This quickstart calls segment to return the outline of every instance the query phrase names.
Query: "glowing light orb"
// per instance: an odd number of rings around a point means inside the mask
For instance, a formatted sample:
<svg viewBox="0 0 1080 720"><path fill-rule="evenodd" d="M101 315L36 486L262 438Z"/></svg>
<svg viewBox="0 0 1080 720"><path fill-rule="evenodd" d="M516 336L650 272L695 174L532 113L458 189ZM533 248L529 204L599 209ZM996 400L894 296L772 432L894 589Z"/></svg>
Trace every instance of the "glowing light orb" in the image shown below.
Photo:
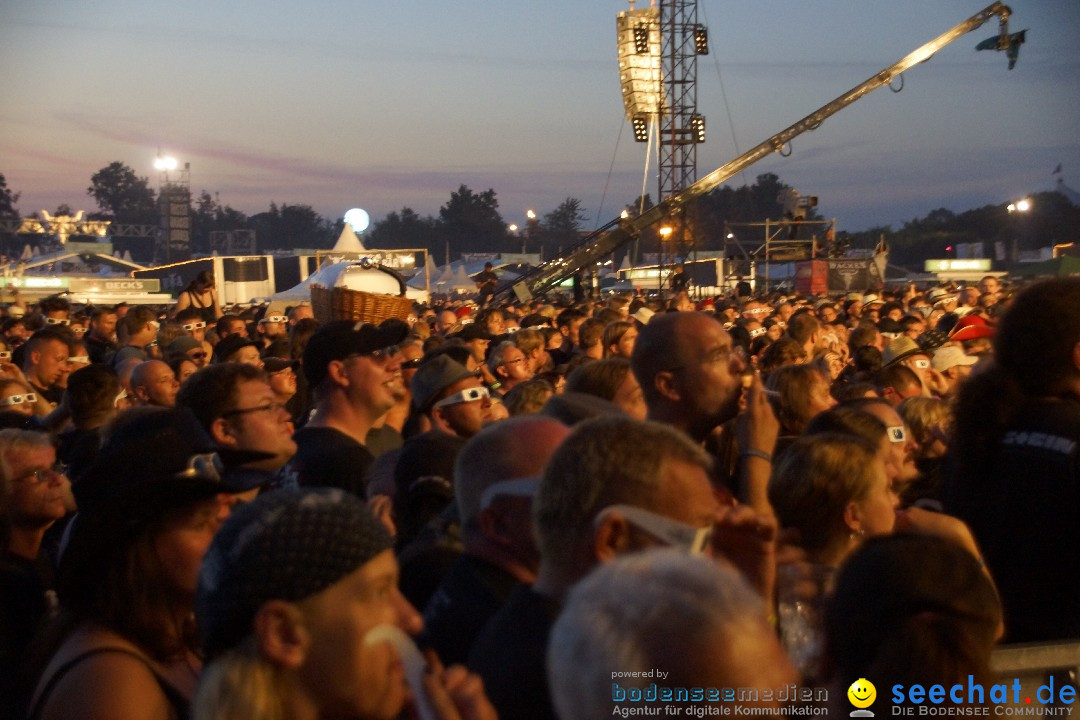
<svg viewBox="0 0 1080 720"><path fill-rule="evenodd" d="M369 214L361 208L354 208L347 211L344 216L344 221L349 224L355 233L361 233L368 228L370 221Z"/></svg>

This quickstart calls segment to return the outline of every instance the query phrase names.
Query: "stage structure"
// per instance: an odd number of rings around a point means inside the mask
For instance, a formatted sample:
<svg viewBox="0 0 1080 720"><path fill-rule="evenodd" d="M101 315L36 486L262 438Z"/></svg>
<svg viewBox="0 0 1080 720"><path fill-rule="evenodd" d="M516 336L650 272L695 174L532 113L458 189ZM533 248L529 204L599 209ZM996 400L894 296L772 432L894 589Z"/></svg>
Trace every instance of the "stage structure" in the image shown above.
<svg viewBox="0 0 1080 720"><path fill-rule="evenodd" d="M592 267L638 237L645 229L669 219L698 198L720 186L723 182L772 153L788 156L792 151L791 141L805 132L818 129L825 120L868 94L901 78L905 71L927 61L939 50L996 17L999 25L998 36L979 44L984 48L1007 52L1011 64L1015 63L1015 50L1022 38L1022 33L1010 34L1007 29L1011 10L999 1L958 24L836 98L670 197L663 197L657 205L635 218L617 218L588 235L559 258L553 259L497 289L496 295L513 293L519 297L531 296L557 285L583 268ZM694 42L700 55L708 52L707 35ZM648 35L641 32L643 50L648 51ZM690 28L691 36L703 27ZM704 121L700 125L703 140Z"/></svg>
<svg viewBox="0 0 1080 720"><path fill-rule="evenodd" d="M697 112L696 56L708 54L708 37L706 28L697 22L697 0L661 0L659 7L635 9L632 1L630 10L618 13L616 19L621 87L627 120L631 123L636 142L650 142L650 127L658 127L656 138L658 153L658 188L660 200L665 200L690 186L696 179L696 145L705 141L705 117Z"/></svg>
<svg viewBox="0 0 1080 720"><path fill-rule="evenodd" d="M160 155L156 159L154 165L159 172L159 205L161 217L161 232L156 240L154 257L157 264L166 264L188 259L191 253L190 176L190 163L185 163L181 169L174 158Z"/></svg>

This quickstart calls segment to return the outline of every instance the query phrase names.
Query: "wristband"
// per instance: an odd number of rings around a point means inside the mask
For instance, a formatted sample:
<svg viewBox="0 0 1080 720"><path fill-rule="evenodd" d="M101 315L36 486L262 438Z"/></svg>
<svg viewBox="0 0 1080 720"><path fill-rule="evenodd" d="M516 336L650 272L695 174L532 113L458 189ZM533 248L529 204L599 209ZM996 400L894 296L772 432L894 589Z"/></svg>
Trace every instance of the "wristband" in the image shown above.
<svg viewBox="0 0 1080 720"><path fill-rule="evenodd" d="M773 461L773 457L769 453L759 450L751 448L740 451L740 457L754 457L759 458L771 464Z"/></svg>

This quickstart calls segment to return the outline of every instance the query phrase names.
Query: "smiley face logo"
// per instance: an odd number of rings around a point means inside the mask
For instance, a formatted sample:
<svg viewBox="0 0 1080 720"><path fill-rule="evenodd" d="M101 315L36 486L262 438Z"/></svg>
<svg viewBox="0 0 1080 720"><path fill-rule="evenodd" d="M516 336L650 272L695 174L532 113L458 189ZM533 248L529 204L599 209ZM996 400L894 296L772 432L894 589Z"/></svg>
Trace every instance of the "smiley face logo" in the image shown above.
<svg viewBox="0 0 1080 720"><path fill-rule="evenodd" d="M864 678L861 678L852 683L848 689L847 694L849 700L854 707L862 709L866 708L873 704L876 698L876 688L872 683Z"/></svg>

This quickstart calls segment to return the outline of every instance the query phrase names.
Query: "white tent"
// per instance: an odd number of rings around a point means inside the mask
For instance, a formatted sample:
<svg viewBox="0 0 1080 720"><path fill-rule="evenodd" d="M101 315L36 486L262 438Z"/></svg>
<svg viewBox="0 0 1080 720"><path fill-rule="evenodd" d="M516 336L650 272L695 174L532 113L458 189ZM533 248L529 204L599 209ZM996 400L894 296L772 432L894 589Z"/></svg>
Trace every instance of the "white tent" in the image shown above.
<svg viewBox="0 0 1080 720"><path fill-rule="evenodd" d="M369 292L396 295L400 294L400 287L397 281L389 274L379 270L364 268L358 263L343 262L326 264L303 281L292 288L277 293L271 297L271 301L281 301L289 303L311 302L311 286L315 284L330 288L335 287L342 287ZM417 289L406 286L406 296L421 302L426 302L429 295L422 289Z"/></svg>
<svg viewBox="0 0 1080 720"><path fill-rule="evenodd" d="M364 252L365 248L362 243L349 224L345 222L342 231L333 248L333 252Z"/></svg>
<svg viewBox="0 0 1080 720"><path fill-rule="evenodd" d="M409 287L424 288L427 286L427 280L429 276L432 284L436 282L438 278L437 274L438 270L437 266L433 261L430 255L426 254L426 263L415 274L408 282Z"/></svg>
<svg viewBox="0 0 1080 720"><path fill-rule="evenodd" d="M465 271L464 265L460 265L451 285L453 289L469 291L475 291L477 287L475 282L469 278Z"/></svg>

